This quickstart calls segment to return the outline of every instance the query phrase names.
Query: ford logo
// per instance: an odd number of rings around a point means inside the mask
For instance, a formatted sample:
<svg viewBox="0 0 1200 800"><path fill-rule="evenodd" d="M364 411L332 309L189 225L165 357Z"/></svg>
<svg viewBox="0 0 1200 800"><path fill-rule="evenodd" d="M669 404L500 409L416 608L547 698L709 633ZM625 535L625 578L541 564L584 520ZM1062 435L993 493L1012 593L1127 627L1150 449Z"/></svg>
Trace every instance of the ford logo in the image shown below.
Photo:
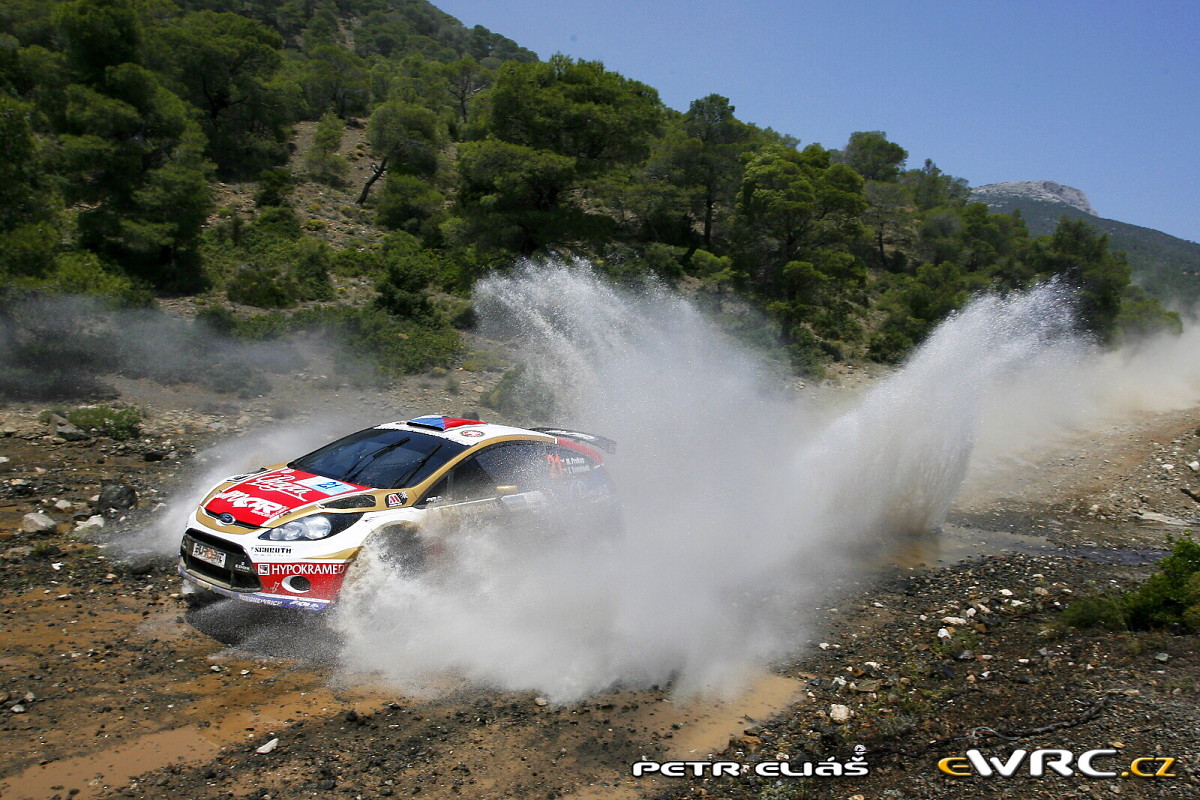
<svg viewBox="0 0 1200 800"><path fill-rule="evenodd" d="M229 525L233 524L236 521L233 515L229 513L222 513L217 516L217 518L222 524Z"/></svg>

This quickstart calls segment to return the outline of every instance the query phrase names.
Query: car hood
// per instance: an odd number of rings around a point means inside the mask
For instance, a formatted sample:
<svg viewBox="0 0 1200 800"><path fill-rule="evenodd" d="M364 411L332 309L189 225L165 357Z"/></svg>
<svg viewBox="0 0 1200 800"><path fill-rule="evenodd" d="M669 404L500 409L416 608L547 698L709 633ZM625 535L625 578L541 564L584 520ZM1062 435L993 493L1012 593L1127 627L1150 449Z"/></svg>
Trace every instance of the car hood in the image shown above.
<svg viewBox="0 0 1200 800"><path fill-rule="evenodd" d="M204 504L205 510L215 516L229 514L238 522L261 526L298 508L334 497L358 491L370 491L369 487L352 484L299 470L285 467L246 476L238 476L223 484Z"/></svg>

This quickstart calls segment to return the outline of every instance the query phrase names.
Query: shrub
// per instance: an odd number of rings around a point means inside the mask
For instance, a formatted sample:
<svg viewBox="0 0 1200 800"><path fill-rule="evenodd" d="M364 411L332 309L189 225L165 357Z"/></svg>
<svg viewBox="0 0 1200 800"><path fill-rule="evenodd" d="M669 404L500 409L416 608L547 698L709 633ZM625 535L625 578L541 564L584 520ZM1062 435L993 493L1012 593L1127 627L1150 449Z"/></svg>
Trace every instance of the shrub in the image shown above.
<svg viewBox="0 0 1200 800"><path fill-rule="evenodd" d="M260 308L280 308L294 305L296 300L294 287L286 279L281 269L270 267L248 267L241 268L227 286L226 295L231 301Z"/></svg>
<svg viewBox="0 0 1200 800"><path fill-rule="evenodd" d="M1189 602L1193 576L1200 572L1200 544L1187 535L1175 541L1172 553L1160 563L1159 571L1152 575L1142 586L1130 593L1127 598L1128 618L1133 629L1147 629L1167 626L1183 622L1183 614L1195 601Z"/></svg>
<svg viewBox="0 0 1200 800"><path fill-rule="evenodd" d="M283 206L288 202L288 197L294 188L295 182L293 176L287 168L271 168L263 171L259 177L259 186L255 196L255 204L261 208Z"/></svg>
<svg viewBox="0 0 1200 800"><path fill-rule="evenodd" d="M126 440L138 437L141 432L142 413L135 407L129 406L120 408L104 405L79 407L69 411L64 415L70 423L83 430L90 431L117 440Z"/></svg>
<svg viewBox="0 0 1200 800"><path fill-rule="evenodd" d="M1063 613L1062 623L1071 627L1145 630L1181 625L1195 633L1200 633L1200 545L1189 535L1174 541L1172 553L1162 560L1157 571L1137 588L1119 595L1104 594L1081 598L1072 603Z"/></svg>
<svg viewBox="0 0 1200 800"><path fill-rule="evenodd" d="M85 431L119 440L135 439L141 432L140 424L142 420L141 412L135 407L129 406L117 407L105 405L90 405L69 409L59 406L49 407L38 414L38 421L48 423L54 415L64 418L73 425Z"/></svg>

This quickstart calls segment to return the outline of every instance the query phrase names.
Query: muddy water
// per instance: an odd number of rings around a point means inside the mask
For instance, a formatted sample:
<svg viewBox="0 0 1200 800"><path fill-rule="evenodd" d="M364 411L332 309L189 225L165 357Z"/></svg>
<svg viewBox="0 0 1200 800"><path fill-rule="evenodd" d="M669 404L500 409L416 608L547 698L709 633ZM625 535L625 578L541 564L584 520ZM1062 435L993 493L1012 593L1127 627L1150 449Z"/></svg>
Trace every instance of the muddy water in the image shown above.
<svg viewBox="0 0 1200 800"><path fill-rule="evenodd" d="M887 558L890 564L904 568L929 568L947 566L982 557L1008 552L1037 553L1052 552L1058 549L1046 537L1030 534L999 530L992 530L945 523L939 530L922 535L908 536L894 542L894 548Z"/></svg>

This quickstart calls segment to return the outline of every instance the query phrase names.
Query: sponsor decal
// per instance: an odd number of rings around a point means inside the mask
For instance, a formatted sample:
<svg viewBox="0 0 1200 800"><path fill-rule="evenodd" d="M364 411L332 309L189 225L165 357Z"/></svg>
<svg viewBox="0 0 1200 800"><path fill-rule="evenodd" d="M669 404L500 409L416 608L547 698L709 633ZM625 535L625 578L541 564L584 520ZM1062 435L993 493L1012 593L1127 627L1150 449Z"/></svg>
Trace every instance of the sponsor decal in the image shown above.
<svg viewBox="0 0 1200 800"><path fill-rule="evenodd" d="M264 492L271 492L283 494L301 502L307 502L310 494L314 492L314 487L308 486L295 479L293 470L283 469L278 471L248 480L242 486L249 487Z"/></svg>
<svg viewBox="0 0 1200 800"><path fill-rule="evenodd" d="M251 549L254 553L263 554L291 554L292 550L292 547L274 546L252 546Z"/></svg>
<svg viewBox="0 0 1200 800"><path fill-rule="evenodd" d="M214 496L213 500L220 500L228 502L233 508L245 508L260 516L267 517L272 517L287 511L287 506L279 503L252 496L245 492L235 489L231 489Z"/></svg>
<svg viewBox="0 0 1200 800"><path fill-rule="evenodd" d="M563 461L561 457L555 454L549 454L545 456L549 466L550 477L555 478L561 478L565 474L563 466Z"/></svg>
<svg viewBox="0 0 1200 800"><path fill-rule="evenodd" d="M631 773L634 778L655 775L665 777L738 777L750 775L762 778L859 777L868 775L871 769L865 758L866 747L856 744L854 757L844 761L832 758L816 761L784 760L762 761L750 764L733 761L639 761L631 765Z"/></svg>
<svg viewBox="0 0 1200 800"><path fill-rule="evenodd" d="M486 433L483 431L471 429L472 430L464 430L459 432L461 436L465 437L474 438L483 437Z"/></svg>
<svg viewBox="0 0 1200 800"><path fill-rule="evenodd" d="M322 564L310 563L261 563L256 565L259 576L324 575L340 575L346 571L346 563L326 563Z"/></svg>
<svg viewBox="0 0 1200 800"><path fill-rule="evenodd" d="M309 478L297 481L297 483L311 488L328 496L343 494L347 492L355 490L356 487L333 479L326 478L319 476Z"/></svg>
<svg viewBox="0 0 1200 800"><path fill-rule="evenodd" d="M407 493L401 492L399 493L391 493L386 496L385 500L387 507L391 508L405 505L408 501Z"/></svg>
<svg viewBox="0 0 1200 800"><path fill-rule="evenodd" d="M937 762L938 770L947 775L958 777L978 776L988 778L996 777L1007 778L1020 773L1040 778L1050 771L1062 777L1082 776L1092 778L1172 778L1177 776L1172 770L1177 759L1169 757L1148 757L1134 758L1125 768L1111 763L1104 765L1097 762L1119 756L1118 749L1097 749L1085 751L1077 756L1070 750L1058 749L1015 750L1006 757L984 755L980 750L972 749L963 755L944 758Z"/></svg>
<svg viewBox="0 0 1200 800"><path fill-rule="evenodd" d="M562 460L563 467L568 474L580 474L589 472L591 468L587 459L580 457L567 457Z"/></svg>

